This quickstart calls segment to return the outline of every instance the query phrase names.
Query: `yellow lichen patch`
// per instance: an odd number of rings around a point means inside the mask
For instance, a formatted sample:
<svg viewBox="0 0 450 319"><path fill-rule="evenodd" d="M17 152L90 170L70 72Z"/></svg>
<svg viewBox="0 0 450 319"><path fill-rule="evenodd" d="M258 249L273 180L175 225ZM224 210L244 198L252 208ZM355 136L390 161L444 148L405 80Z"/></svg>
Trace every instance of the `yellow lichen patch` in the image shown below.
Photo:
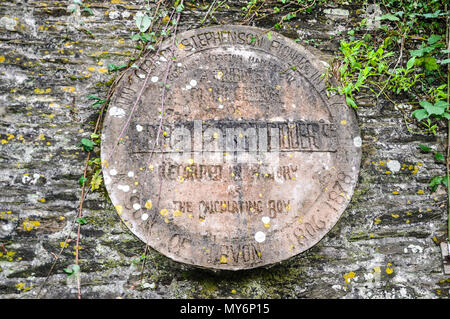
<svg viewBox="0 0 450 319"><path fill-rule="evenodd" d="M104 73L108 72L108 69L106 68L99 68L98 71L100 73Z"/></svg>
<svg viewBox="0 0 450 319"><path fill-rule="evenodd" d="M423 195L424 193L424 191L422 190L418 190L417 193L419 195Z"/></svg>
<svg viewBox="0 0 450 319"><path fill-rule="evenodd" d="M114 205L115 208L118 214L121 215L123 212L123 206L119 205Z"/></svg>
<svg viewBox="0 0 450 319"><path fill-rule="evenodd" d="M173 212L173 216L176 217L182 217L183 215L183 214L180 210L176 210Z"/></svg>
<svg viewBox="0 0 450 319"><path fill-rule="evenodd" d="M6 144L9 142L5 139L1 139L3 140L0 140L0 143L2 144Z"/></svg>
<svg viewBox="0 0 450 319"><path fill-rule="evenodd" d="M347 123L347 121L346 120L342 120L340 123L342 124L340 125L346 125Z"/></svg>
<svg viewBox="0 0 450 319"><path fill-rule="evenodd" d="M392 214L391 216L394 218L398 218L401 217L397 214Z"/></svg>
<svg viewBox="0 0 450 319"><path fill-rule="evenodd" d="M381 221L381 219L377 218L375 218L374 223L375 224L379 224Z"/></svg>
<svg viewBox="0 0 450 319"><path fill-rule="evenodd" d="M170 17L166 15L167 16L163 17L161 21L163 22L161 23L165 23L169 22L170 18Z"/></svg>
<svg viewBox="0 0 450 319"><path fill-rule="evenodd" d="M69 244L66 242L60 242L60 247L63 248L67 248Z"/></svg>
<svg viewBox="0 0 450 319"><path fill-rule="evenodd" d="M40 222L38 221L33 221L26 218L23 223L23 226L25 230L30 231L39 226L40 226Z"/></svg>
<svg viewBox="0 0 450 319"><path fill-rule="evenodd" d="M50 88L44 89L37 88L33 91L37 94L47 94L51 92L51 89Z"/></svg>
<svg viewBox="0 0 450 319"><path fill-rule="evenodd" d="M236 294L238 292L234 289L232 289L231 292L232 294Z"/></svg>
<svg viewBox="0 0 450 319"><path fill-rule="evenodd" d="M169 212L168 210L164 208L165 209L161 209L160 214L165 217L168 216Z"/></svg>
<svg viewBox="0 0 450 319"><path fill-rule="evenodd" d="M377 273L381 272L381 270L380 266L376 266L373 268L375 273Z"/></svg>
<svg viewBox="0 0 450 319"><path fill-rule="evenodd" d="M392 194L397 195L400 193L397 191L393 191Z"/></svg>
<svg viewBox="0 0 450 319"><path fill-rule="evenodd" d="M386 270L385 270L388 275L392 274L394 271L392 268L386 268Z"/></svg>
<svg viewBox="0 0 450 319"><path fill-rule="evenodd" d="M220 257L220 263L225 264L227 263L227 257L223 255Z"/></svg>
<svg viewBox="0 0 450 319"><path fill-rule="evenodd" d="M343 277L344 277L346 283L350 283L350 279L354 278L356 274L354 272L350 272L346 274L345 273Z"/></svg>
<svg viewBox="0 0 450 319"><path fill-rule="evenodd" d="M26 287L26 284L22 282L20 282L16 284L15 287L20 291L24 291L24 292L29 290L32 288L30 287Z"/></svg>
<svg viewBox="0 0 450 319"><path fill-rule="evenodd" d="M5 61L5 57L4 56L0 56L0 63L3 63Z"/></svg>
<svg viewBox="0 0 450 319"><path fill-rule="evenodd" d="M40 198L38 201L42 203L45 203L46 201L46 199L44 198Z"/></svg>
<svg viewBox="0 0 450 319"><path fill-rule="evenodd" d="M147 201L144 205L145 208L147 209L151 209L152 207L152 202L151 201Z"/></svg>
<svg viewBox="0 0 450 319"><path fill-rule="evenodd" d="M390 171L386 171L385 174L388 175L392 173Z"/></svg>
<svg viewBox="0 0 450 319"><path fill-rule="evenodd" d="M178 45L179 49L184 50L185 49L185 45L184 45L180 42Z"/></svg>
<svg viewBox="0 0 450 319"><path fill-rule="evenodd" d="M73 93L75 91L75 87L69 86L67 87L63 87L62 90L69 93Z"/></svg>

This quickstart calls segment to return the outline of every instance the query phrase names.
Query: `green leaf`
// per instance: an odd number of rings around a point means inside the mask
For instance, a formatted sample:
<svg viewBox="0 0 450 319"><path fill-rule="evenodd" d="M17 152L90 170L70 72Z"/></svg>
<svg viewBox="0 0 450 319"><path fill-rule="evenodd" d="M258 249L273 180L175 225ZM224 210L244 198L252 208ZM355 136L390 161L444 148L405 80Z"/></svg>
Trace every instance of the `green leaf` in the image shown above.
<svg viewBox="0 0 450 319"><path fill-rule="evenodd" d="M108 64L108 71L110 72L114 72L126 67L128 66L125 64L119 65L117 66L113 64Z"/></svg>
<svg viewBox="0 0 450 319"><path fill-rule="evenodd" d="M435 155L435 156L436 161L440 161L438 162L444 161L444 157L440 152L436 152Z"/></svg>
<svg viewBox="0 0 450 319"><path fill-rule="evenodd" d="M94 191L98 189L99 189L103 179L102 180L102 176L100 174L101 170L97 170L95 174L93 176L91 182L91 190Z"/></svg>
<svg viewBox="0 0 450 319"><path fill-rule="evenodd" d="M88 7L84 7L83 10L84 11L88 12L90 15L94 15L93 10Z"/></svg>
<svg viewBox="0 0 450 319"><path fill-rule="evenodd" d="M347 104L353 107L353 108L357 108L357 106L353 99L347 96L346 95L346 100Z"/></svg>
<svg viewBox="0 0 450 319"><path fill-rule="evenodd" d="M88 152L92 151L95 144L92 140L86 138L82 138L81 141L81 146L83 146L84 151Z"/></svg>
<svg viewBox="0 0 450 319"><path fill-rule="evenodd" d="M395 21L399 21L400 19L394 15L389 13L387 14L386 14L380 17L377 17L376 20L384 20Z"/></svg>
<svg viewBox="0 0 450 319"><path fill-rule="evenodd" d="M411 115L420 121L424 119L429 117L429 115L425 109L419 109L412 112Z"/></svg>
<svg viewBox="0 0 450 319"><path fill-rule="evenodd" d="M450 59L445 59L443 60L442 60L439 62L441 65L448 64L450 63Z"/></svg>
<svg viewBox="0 0 450 319"><path fill-rule="evenodd" d="M448 103L445 101L440 100L438 101L434 104L435 107L439 107L445 109L447 108Z"/></svg>
<svg viewBox="0 0 450 319"><path fill-rule="evenodd" d="M422 14L423 17L428 18L435 18L439 16L440 10L435 11L437 12L431 13Z"/></svg>
<svg viewBox="0 0 450 319"><path fill-rule="evenodd" d="M425 57L423 61L424 61L425 68L429 71L431 71L435 70L439 68L438 64L436 62L436 58L432 57L428 56L430 57Z"/></svg>
<svg viewBox="0 0 450 319"><path fill-rule="evenodd" d="M432 104L426 101L421 101L419 104L426 110L429 115L440 115L444 113L445 112L445 108L440 107Z"/></svg>
<svg viewBox="0 0 450 319"><path fill-rule="evenodd" d="M427 152L431 151L432 149L429 147L425 145L421 144L418 145L418 146L422 151Z"/></svg>
<svg viewBox="0 0 450 319"><path fill-rule="evenodd" d="M84 184L87 180L88 179L84 177L80 177L79 182L80 186L83 186Z"/></svg>
<svg viewBox="0 0 450 319"><path fill-rule="evenodd" d="M103 99L101 99L97 100L93 105L92 103L92 107L98 107L98 106L103 104L106 103L107 100Z"/></svg>
<svg viewBox="0 0 450 319"><path fill-rule="evenodd" d="M84 225L88 223L86 219L84 217L82 218L77 218L76 221L82 225Z"/></svg>
<svg viewBox="0 0 450 319"><path fill-rule="evenodd" d="M443 177L439 176L434 176L430 181L429 185L431 189L431 193L432 192L436 191L437 187L443 182Z"/></svg>
<svg viewBox="0 0 450 319"><path fill-rule="evenodd" d="M271 41L272 40L272 36L271 32L268 32L267 35L268 40Z"/></svg>
<svg viewBox="0 0 450 319"><path fill-rule="evenodd" d="M183 4L179 4L176 8L176 12L178 12L178 13L183 11L184 7L184 5Z"/></svg>
<svg viewBox="0 0 450 319"><path fill-rule="evenodd" d="M151 20L150 17L145 14L141 14L143 15L136 15L135 18L137 28L142 32L142 33L147 31L151 24Z"/></svg>
<svg viewBox="0 0 450 319"><path fill-rule="evenodd" d="M65 268L63 269L65 273L69 276L71 276L76 275L80 273L80 269L79 265L73 264L72 264Z"/></svg>
<svg viewBox="0 0 450 319"><path fill-rule="evenodd" d="M439 35L431 35L428 39L428 44L430 45L434 44L439 41L441 40L441 36Z"/></svg>
<svg viewBox="0 0 450 319"><path fill-rule="evenodd" d="M415 56L413 57L412 58L408 60L407 65L407 69L411 69L414 65L414 63L416 58Z"/></svg>

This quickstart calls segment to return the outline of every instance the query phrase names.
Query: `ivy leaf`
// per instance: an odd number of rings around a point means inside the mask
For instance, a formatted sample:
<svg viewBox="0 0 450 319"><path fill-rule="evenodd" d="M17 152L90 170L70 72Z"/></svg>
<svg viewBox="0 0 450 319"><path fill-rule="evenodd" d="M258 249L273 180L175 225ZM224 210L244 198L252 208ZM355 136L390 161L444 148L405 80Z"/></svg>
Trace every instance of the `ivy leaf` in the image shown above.
<svg viewBox="0 0 450 319"><path fill-rule="evenodd" d="M433 114L437 115L441 115L445 112L445 108L440 107L432 104L426 101L421 101L419 104L426 110L429 115L433 115Z"/></svg>
<svg viewBox="0 0 450 319"><path fill-rule="evenodd" d="M138 13L135 17L136 25L140 31L142 33L147 31L150 26L151 22L151 21L150 17L145 14L142 14L138 15Z"/></svg>
<svg viewBox="0 0 450 319"><path fill-rule="evenodd" d="M84 217L82 218L77 218L76 221L82 225L84 225L88 223L86 219Z"/></svg>
<svg viewBox="0 0 450 319"><path fill-rule="evenodd" d="M430 181L429 185L432 193L436 191L437 187L443 182L443 177L439 176L434 176Z"/></svg>
<svg viewBox="0 0 450 319"><path fill-rule="evenodd" d="M444 161L444 157L440 152L436 152L435 157L436 161L440 161L438 162Z"/></svg>
<svg viewBox="0 0 450 319"><path fill-rule="evenodd" d="M95 174L93 176L91 182L91 190L94 191L98 189L99 189L103 179L102 180L102 176L100 174L101 171L99 170L97 170Z"/></svg>
<svg viewBox="0 0 450 319"><path fill-rule="evenodd" d="M394 15L389 13L387 14L386 14L380 17L377 17L376 20L384 20L395 21L399 21L400 19Z"/></svg>
<svg viewBox="0 0 450 319"><path fill-rule="evenodd" d="M430 45L434 44L439 41L441 40L441 36L439 35L431 35L428 39L428 44Z"/></svg>
<svg viewBox="0 0 450 319"><path fill-rule="evenodd" d="M87 180L88 179L82 176L81 178L80 176L79 182L80 186L83 186L84 184Z"/></svg>
<svg viewBox="0 0 450 319"><path fill-rule="evenodd" d="M72 264L62 270L64 270L64 271L69 277L74 275L78 275L80 273L80 269L79 265L73 264Z"/></svg>
<svg viewBox="0 0 450 319"><path fill-rule="evenodd" d="M448 64L450 63L450 59L445 59L443 60L442 60L439 62L441 65Z"/></svg>
<svg viewBox="0 0 450 319"><path fill-rule="evenodd" d="M346 95L346 100L347 104L348 104L354 108L357 108L357 106L353 99L347 96Z"/></svg>
<svg viewBox="0 0 450 319"><path fill-rule="evenodd" d="M407 69L411 69L414 65L414 63L416 58L414 55L412 58L408 60L407 65Z"/></svg>
<svg viewBox="0 0 450 319"><path fill-rule="evenodd" d="M431 151L432 149L429 147L425 145L421 144L418 145L418 146L422 151L427 152Z"/></svg>
<svg viewBox="0 0 450 319"><path fill-rule="evenodd" d="M423 17L428 18L435 18L439 16L440 10L435 11L437 12L431 13L422 14Z"/></svg>
<svg viewBox="0 0 450 319"><path fill-rule="evenodd" d="M424 119L429 117L429 115L425 109L419 109L412 112L411 115L420 121Z"/></svg>
<svg viewBox="0 0 450 319"><path fill-rule="evenodd" d="M118 65L119 66L112 64L108 64L108 71L110 72L114 72L126 67L128 66L126 64Z"/></svg>
<svg viewBox="0 0 450 319"><path fill-rule="evenodd" d="M426 69L426 70L431 71L435 70L439 68L438 64L436 62L436 58L430 56L423 58L424 65Z"/></svg>
<svg viewBox="0 0 450 319"><path fill-rule="evenodd" d="M84 151L88 152L92 151L95 144L92 140L86 138L82 138L81 141L81 146L83 147Z"/></svg>

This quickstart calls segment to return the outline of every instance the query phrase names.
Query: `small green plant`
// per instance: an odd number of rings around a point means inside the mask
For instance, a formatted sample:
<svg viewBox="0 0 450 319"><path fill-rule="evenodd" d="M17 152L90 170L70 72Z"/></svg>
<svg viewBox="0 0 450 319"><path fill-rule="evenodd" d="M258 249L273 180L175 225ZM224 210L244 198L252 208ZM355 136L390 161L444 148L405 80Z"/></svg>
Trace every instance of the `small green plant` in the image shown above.
<svg viewBox="0 0 450 319"><path fill-rule="evenodd" d="M91 140L86 138L82 138L80 144L78 145L82 147L84 151L89 152L91 152L93 150L95 143L95 142Z"/></svg>
<svg viewBox="0 0 450 319"><path fill-rule="evenodd" d="M443 185L448 188L448 177L446 176L435 176L430 179L429 185L431 193L435 192L437 188L439 185ZM445 162L445 158L443 154L438 151L434 151L431 147L421 144L418 145L418 146L422 152L427 153L432 153L434 154L434 158L436 162L443 163Z"/></svg>

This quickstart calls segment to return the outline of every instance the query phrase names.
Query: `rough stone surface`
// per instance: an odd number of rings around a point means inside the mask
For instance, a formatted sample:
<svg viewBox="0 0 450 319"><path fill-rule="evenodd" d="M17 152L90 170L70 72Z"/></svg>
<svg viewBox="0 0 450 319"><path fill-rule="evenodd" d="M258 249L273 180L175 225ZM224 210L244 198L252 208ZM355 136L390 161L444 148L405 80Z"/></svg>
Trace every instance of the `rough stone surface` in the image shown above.
<svg viewBox="0 0 450 319"><path fill-rule="evenodd" d="M403 115L388 102L375 99L363 92L359 97L357 115L361 132L362 158L359 180L350 204L334 228L315 246L303 253L272 267L235 272L213 272L177 263L151 249L144 271L145 285L133 287L140 274L140 266L132 262L144 253L145 245L122 224L105 192L92 192L87 195L83 213L88 223L82 227L80 259L83 298L221 298L448 298L450 282L443 272L440 247L436 242L446 237L446 193L441 188L431 195L427 186L431 177L445 174L444 166L436 162L431 154L421 153L416 145L425 143L438 150L444 136L422 136L410 134L404 124ZM106 73L109 62L119 65L138 53L129 37L135 27L133 15L145 5L139 1L114 0L106 2L89 2L95 16L90 16L85 12L67 10L72 1L0 1L0 8L0 93L0 187L0 298L31 298L35 297L66 237L76 238L71 226L76 217L80 194L78 179L82 174L86 155L78 145L81 138L90 136L98 112L87 97L94 94L105 98L112 75ZM325 61L337 51L340 37L338 31L348 30L364 8L357 6L329 6L314 12L311 16L299 14L282 33L305 44L315 44L317 55ZM64 251L43 291L43 298L76 298L76 285L62 270L74 262L74 240ZM187 6L180 23L180 31L199 27L206 10ZM222 24L235 24L240 22L241 3L230 0L230 8L215 12L215 19ZM341 9L327 12L348 12L348 15L325 14L324 9ZM267 21L256 26L272 26L274 21Z"/></svg>

